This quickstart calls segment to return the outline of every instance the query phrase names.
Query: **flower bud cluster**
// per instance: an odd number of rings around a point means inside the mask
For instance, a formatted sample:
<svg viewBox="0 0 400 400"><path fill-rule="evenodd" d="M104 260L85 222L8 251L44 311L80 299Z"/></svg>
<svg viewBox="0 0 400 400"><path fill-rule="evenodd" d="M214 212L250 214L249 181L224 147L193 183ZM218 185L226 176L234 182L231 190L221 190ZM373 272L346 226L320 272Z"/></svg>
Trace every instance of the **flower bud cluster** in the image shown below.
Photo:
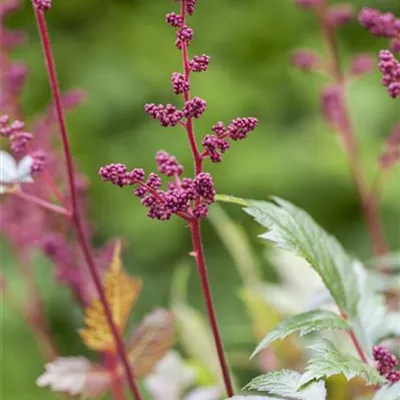
<svg viewBox="0 0 400 400"><path fill-rule="evenodd" d="M203 158L208 157L212 162L217 163L221 162L223 153L230 148L230 144L227 139L236 140L241 140L245 138L250 131L254 130L258 123L258 119L251 117L247 118L237 118L232 120L228 127L225 127L223 123L219 122L211 128L214 133L207 135L203 138L202 145L204 149Z"/></svg>
<svg viewBox="0 0 400 400"><path fill-rule="evenodd" d="M201 117L208 107L206 101L197 96L190 98L190 73L207 71L210 63L210 58L207 54L195 55L192 59L188 59L187 48L194 36L194 31L186 23L186 16L194 13L197 0L186 0L181 6L181 15L173 12L167 14L165 18L166 23L176 29L176 46L183 54L184 73L173 72L171 78L172 89L174 93L183 97L183 105L180 109L171 104L159 104L149 103L145 105L145 112L158 121L165 127L182 125L188 135L195 163L195 178L182 178L183 168L176 158L164 151L158 151L156 161L159 173L172 179L167 185L167 190L161 190L162 182L160 176L151 172L146 179L143 169L128 171L125 164L112 164L101 167L99 173L102 179L120 187L135 185L134 194L148 210L148 217L160 220L168 220L174 214L186 220L205 218L208 212L208 206L214 202L216 193L211 175L202 171L203 160L209 157L212 162L218 162L222 160L221 155L230 147L229 140L242 140L257 126L258 122L256 118L235 118L226 128L221 121L212 127L213 133L205 136L202 141L203 153L199 152L194 131L193 120Z"/></svg>
<svg viewBox="0 0 400 400"><path fill-rule="evenodd" d="M4 114L0 116L0 135L8 139L10 143L11 151L16 154L27 153L27 148L30 141L32 140L33 136L30 132L26 132L24 122L17 120L11 121L9 115ZM31 168L31 173L37 173L43 171L46 162L47 154L42 150L30 151L29 155L34 159Z"/></svg>
<svg viewBox="0 0 400 400"><path fill-rule="evenodd" d="M398 364L398 361L395 355L389 352L389 350L383 346L379 345L373 346L373 357L376 363L376 368L380 374L386 378L392 384L400 381L400 371L395 369Z"/></svg>
<svg viewBox="0 0 400 400"><path fill-rule="evenodd" d="M41 11L46 11L51 8L52 4L52 0L33 0L33 5L34 3L35 8Z"/></svg>
<svg viewBox="0 0 400 400"><path fill-rule="evenodd" d="M381 13L379 10L370 8L363 8L359 15L359 22L373 35L379 37L384 37L392 39L391 42L391 47L394 52L400 52L400 18L398 18L389 12L385 13Z"/></svg>
<svg viewBox="0 0 400 400"><path fill-rule="evenodd" d="M15 153L20 153L25 150L26 146L32 138L32 134L24 130L25 125L22 121L16 120L11 122L8 115L4 114L5 115L0 116L0 132L1 136L6 137L10 140L11 150Z"/></svg>
<svg viewBox="0 0 400 400"><path fill-rule="evenodd" d="M194 179L186 178L181 179L180 177L183 172L183 168L174 157L163 151L157 153L156 159L159 172L168 177L174 177L174 181L168 183L167 190L161 190L162 182L161 177L155 173L150 173L146 180L144 170L137 168L129 172L125 164L111 164L101 167L99 173L103 180L121 187L129 185L136 185L134 192L135 196L141 199L141 203L148 209L148 216L153 219L164 220L170 219L173 214L177 214L187 219L199 218L203 218L207 216L208 206L214 202L216 193L211 175L204 172L199 173Z"/></svg>
<svg viewBox="0 0 400 400"><path fill-rule="evenodd" d="M382 83L387 89L389 95L393 98L400 96L400 63L389 50L381 50L379 56L380 61L379 64L379 68L382 73Z"/></svg>

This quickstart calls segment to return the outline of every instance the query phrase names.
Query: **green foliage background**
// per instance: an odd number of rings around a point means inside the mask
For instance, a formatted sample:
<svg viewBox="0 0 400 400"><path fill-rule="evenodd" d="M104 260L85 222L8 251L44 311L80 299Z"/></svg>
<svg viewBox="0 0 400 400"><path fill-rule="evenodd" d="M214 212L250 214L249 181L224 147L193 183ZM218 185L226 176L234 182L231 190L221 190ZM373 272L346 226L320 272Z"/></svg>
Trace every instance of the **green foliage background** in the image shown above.
<svg viewBox="0 0 400 400"><path fill-rule="evenodd" d="M257 116L260 121L258 129L245 141L234 145L221 165L206 165L214 176L218 192L249 198L266 199L273 194L288 200L303 208L348 248L363 258L371 257L371 252L358 201L350 179L347 163L334 134L326 127L319 114L318 92L325 82L323 77L299 72L291 68L288 61L291 50L297 47L323 48L312 14L298 10L290 0L199 0L198 10L189 23L195 28L195 39L190 50L192 54L210 53L212 60L209 72L194 75L192 92L208 100L208 110L196 126L198 136L204 135L217 120L228 121L237 116ZM130 167L142 166L148 171L154 170L154 154L161 148L175 154L191 174L191 158L183 131L179 129L164 129L144 114L143 105L147 102L165 103L175 101L169 82L171 72L180 70L180 57L174 46L174 32L163 21L164 14L177 8L173 0L55 1L53 8L47 15L63 90L78 87L87 90L89 102L70 115L68 119L74 153L80 168L89 178L91 185L91 215L96 228L96 240L99 244L114 236L123 237L127 245L126 268L144 278L144 292L132 319L136 320L155 306L169 303L171 274L180 262L190 263L190 240L186 226L176 218L166 224L145 218L145 211L128 190L121 190L101 182L96 173L100 165L111 162L124 162ZM56 397L34 387L34 381L43 370L43 362L21 317L5 305L2 310L2 394L6 400L52 399ZM389 98L379 82L380 75L376 72L352 84L350 94L351 109L369 181L373 179L377 157L381 151L383 140L400 117L400 103ZM206 253L223 336L228 349L242 348L250 353L254 347L247 316L237 296L240 280L229 256L209 225L204 223ZM75 330L81 323L80 311L72 309L68 291L53 285L51 265L39 257L35 271L46 299L47 311L58 342L65 355L76 355L83 351ZM30 119L43 110L49 102L49 91L30 2L25 0L23 10L9 19L9 25L25 29L29 35L29 43L15 52L15 58L25 60L29 67L30 75L24 97L24 108ZM388 239L393 250L399 249L399 182L397 169L386 182L382 202L382 212ZM371 38L355 21L340 30L341 53L346 66L352 53L362 51L377 52L387 41ZM13 268L12 259L3 245L2 262L7 282L19 298L23 296ZM400 13L400 6L397 0L353 0L354 7L373 6ZM243 225L251 238L255 238L261 230L236 207L227 206L228 211ZM203 310L198 282L193 271L190 283L190 301ZM275 278L272 269L262 258L262 248L256 239L252 239L267 279ZM250 375L242 374L243 382Z"/></svg>

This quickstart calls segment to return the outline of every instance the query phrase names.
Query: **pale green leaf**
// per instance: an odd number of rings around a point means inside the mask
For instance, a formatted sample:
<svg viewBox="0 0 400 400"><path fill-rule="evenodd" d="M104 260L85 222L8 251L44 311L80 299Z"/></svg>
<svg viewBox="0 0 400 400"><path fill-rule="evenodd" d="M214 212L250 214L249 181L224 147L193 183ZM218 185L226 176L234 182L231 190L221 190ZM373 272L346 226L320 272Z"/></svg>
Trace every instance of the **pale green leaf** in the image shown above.
<svg viewBox="0 0 400 400"><path fill-rule="evenodd" d="M264 338L257 347L252 356L253 357L267 347L274 341L279 339L283 339L289 335L298 332L301 337L312 332L316 332L324 330L337 329L342 329L347 330L350 328L347 322L338 315L332 312L323 310L315 310L312 311L292 316L286 319L279 324L271 331Z"/></svg>
<svg viewBox="0 0 400 400"><path fill-rule="evenodd" d="M387 381L381 376L380 376L376 369L371 366L364 363L360 360L348 354L340 352L331 341L325 339L314 345L308 347L317 354L309 360L306 370L302 377L302 383L306 384L312 381L320 379L324 377L328 377L339 374L343 374L348 380L358 376L363 377L366 381L368 385L379 385L384 383Z"/></svg>
<svg viewBox="0 0 400 400"><path fill-rule="evenodd" d="M248 238L244 230L240 225L235 223L222 208L222 207L215 203L210 210L208 218L219 237L232 257L244 283L249 288L258 288L261 283L261 278L260 269Z"/></svg>
<svg viewBox="0 0 400 400"><path fill-rule="evenodd" d="M400 334L400 314L395 312L388 313L385 299L383 295L377 291L371 274L365 269L361 263L355 262L353 267L357 277L357 281L359 297L356 316L351 321L353 329L365 353L371 356L371 352L373 345L388 337L397 336Z"/></svg>
<svg viewBox="0 0 400 400"><path fill-rule="evenodd" d="M336 239L327 233L304 211L281 199L275 198L276 204L269 202L248 200L249 205L244 211L253 216L257 222L269 230L260 237L273 242L279 247L294 253L308 261L320 276L338 305L350 316L355 316L358 297L356 289L356 276L352 268L353 261Z"/></svg>
<svg viewBox="0 0 400 400"><path fill-rule="evenodd" d="M288 397L292 399L307 400L324 400L326 397L326 391L324 381L313 382L304 387L301 374L295 371L289 370L281 370L279 371L273 371L255 378L244 388L247 390L256 390L261 392L265 392L269 395L274 395L284 397Z"/></svg>
<svg viewBox="0 0 400 400"><path fill-rule="evenodd" d="M400 382L397 382L396 384L383 386L380 390L377 391L373 399L374 400L400 400Z"/></svg>

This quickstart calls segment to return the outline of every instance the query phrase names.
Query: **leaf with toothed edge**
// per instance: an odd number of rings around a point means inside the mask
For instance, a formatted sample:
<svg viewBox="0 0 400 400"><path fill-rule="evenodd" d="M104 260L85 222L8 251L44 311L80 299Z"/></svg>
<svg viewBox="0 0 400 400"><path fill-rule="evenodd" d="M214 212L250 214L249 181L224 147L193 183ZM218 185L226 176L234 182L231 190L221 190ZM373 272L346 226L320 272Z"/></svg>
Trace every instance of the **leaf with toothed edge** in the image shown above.
<svg viewBox="0 0 400 400"><path fill-rule="evenodd" d="M334 375L343 374L349 381L355 377L362 376L368 385L379 385L383 384L387 381L379 374L375 368L348 354L339 351L331 341L325 339L317 343L307 347L317 354L308 361L306 371L303 375L300 384L302 385L325 377L327 378Z"/></svg>
<svg viewBox="0 0 400 400"><path fill-rule="evenodd" d="M288 370L281 370L279 371L272 371L253 379L249 384L245 386L244 390L255 390L260 392L264 392L269 395L278 396L285 398L304 400L325 400L326 396L326 391L324 381L312 382L306 386L302 382L302 375L296 371Z"/></svg>
<svg viewBox="0 0 400 400"><path fill-rule="evenodd" d="M286 338L289 335L298 332L300 336L306 335L312 332L317 332L322 330L337 329L342 329L347 330L351 328L346 321L338 315L329 311L321 310L312 311L292 316L279 323L274 329L269 332L256 348L251 357L253 357L259 353L265 348L269 346L273 341Z"/></svg>

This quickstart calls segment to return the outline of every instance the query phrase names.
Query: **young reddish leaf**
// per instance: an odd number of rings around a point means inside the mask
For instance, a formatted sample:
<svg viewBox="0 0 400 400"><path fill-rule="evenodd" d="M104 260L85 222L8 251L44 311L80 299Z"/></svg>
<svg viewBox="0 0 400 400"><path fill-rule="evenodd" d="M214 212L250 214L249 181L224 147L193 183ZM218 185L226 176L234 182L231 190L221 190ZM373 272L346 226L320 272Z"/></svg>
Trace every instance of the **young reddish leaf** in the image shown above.
<svg viewBox="0 0 400 400"><path fill-rule="evenodd" d="M124 332L127 320L129 316L130 312L140 293L141 283L140 279L130 277L127 273L122 270L122 266L120 254L122 245L118 242L115 247L113 259L104 280L104 286L106 297L111 309L113 319L117 327L121 334ZM108 323L104 309L99 299L95 299L86 311L85 316L85 321L87 328L79 331L80 335L87 346L93 350L100 351L114 351L114 339Z"/></svg>
<svg viewBox="0 0 400 400"><path fill-rule="evenodd" d="M134 332L127 345L128 357L134 371L136 377L142 377L150 373L157 362L162 359L173 346L175 339L175 324L172 314L166 310L162 309L157 309L145 317L138 327Z"/></svg>

